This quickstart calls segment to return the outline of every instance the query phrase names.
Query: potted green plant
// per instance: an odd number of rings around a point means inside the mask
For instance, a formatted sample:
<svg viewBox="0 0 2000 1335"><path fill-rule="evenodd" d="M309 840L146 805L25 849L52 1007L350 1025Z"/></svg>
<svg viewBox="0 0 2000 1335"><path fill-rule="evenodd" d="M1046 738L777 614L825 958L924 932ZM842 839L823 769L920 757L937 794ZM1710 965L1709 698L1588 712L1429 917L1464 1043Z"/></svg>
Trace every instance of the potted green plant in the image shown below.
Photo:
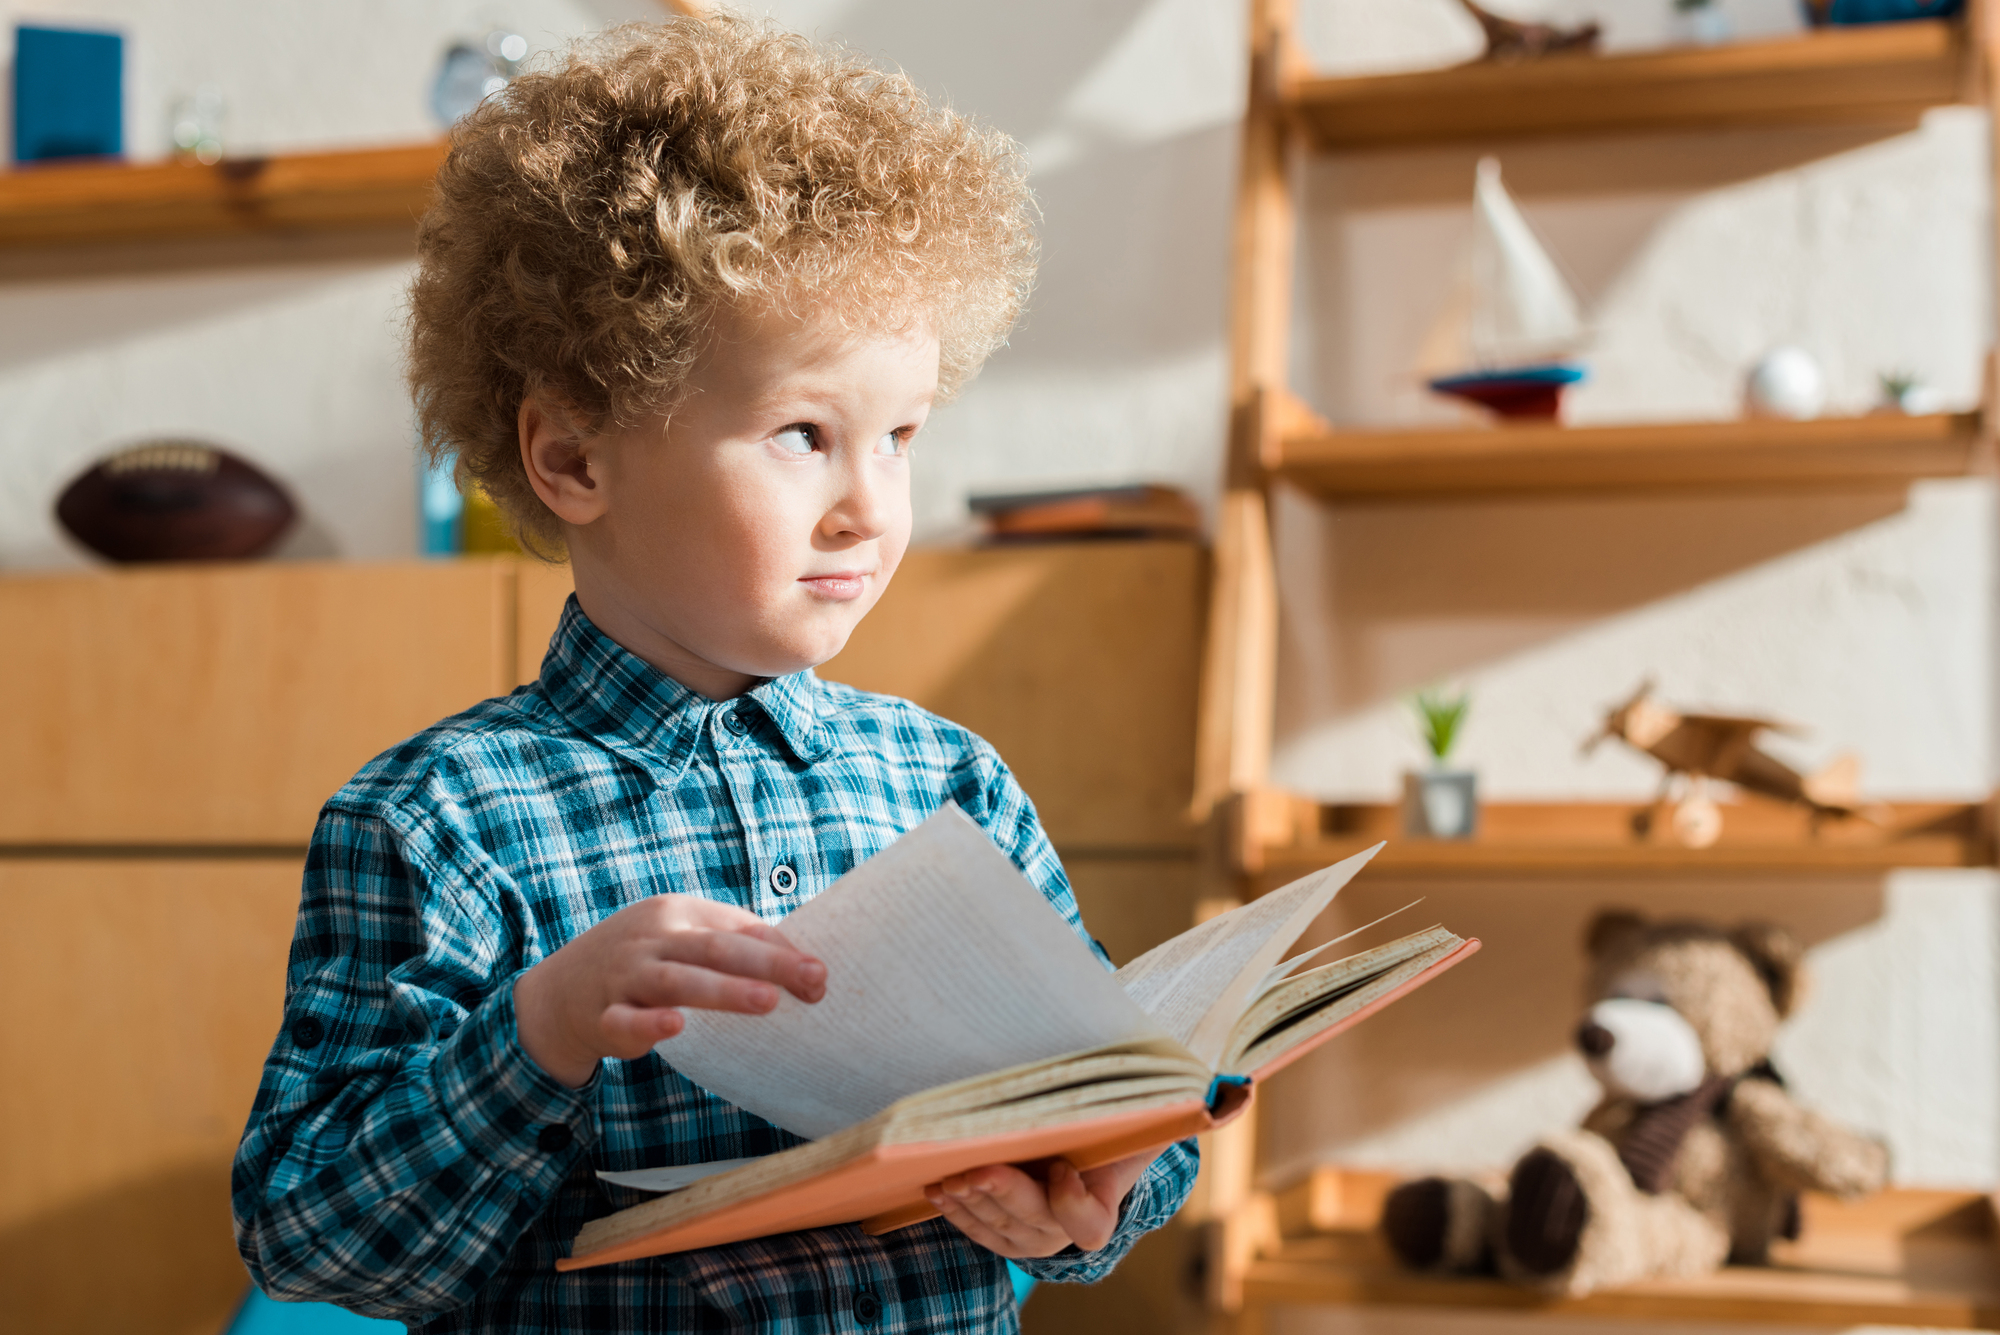
<svg viewBox="0 0 2000 1335"><path fill-rule="evenodd" d="M1406 773L1403 810L1406 832L1423 838L1470 839L1476 831L1477 807L1475 776L1471 771L1447 769L1448 757L1461 735L1470 704L1469 693L1462 691L1450 696L1434 689L1418 692L1411 703L1419 722L1420 735L1433 761L1429 770Z"/></svg>
<svg viewBox="0 0 2000 1335"><path fill-rule="evenodd" d="M1680 40L1698 45L1711 46L1728 41L1732 34L1728 18L1716 0L1672 0L1673 15Z"/></svg>

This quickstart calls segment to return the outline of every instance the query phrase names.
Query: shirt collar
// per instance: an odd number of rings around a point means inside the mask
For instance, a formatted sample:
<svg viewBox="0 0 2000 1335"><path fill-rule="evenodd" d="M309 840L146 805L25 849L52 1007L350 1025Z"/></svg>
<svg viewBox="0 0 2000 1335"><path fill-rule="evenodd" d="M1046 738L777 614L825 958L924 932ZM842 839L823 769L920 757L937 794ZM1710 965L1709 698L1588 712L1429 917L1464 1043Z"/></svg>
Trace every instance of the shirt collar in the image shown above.
<svg viewBox="0 0 2000 1335"><path fill-rule="evenodd" d="M794 754L810 764L820 758L827 747L817 723L825 695L824 687L811 670L807 670L771 679L752 689L747 695L763 709Z"/></svg>
<svg viewBox="0 0 2000 1335"><path fill-rule="evenodd" d="M712 701L678 683L611 639L592 623L571 594L542 664L539 685L552 704L573 724L616 749L635 751L656 762L665 758L677 771L685 766L711 713L742 702ZM810 764L825 752L817 724L823 687L810 670L764 681L744 696L768 717L788 748L800 759Z"/></svg>

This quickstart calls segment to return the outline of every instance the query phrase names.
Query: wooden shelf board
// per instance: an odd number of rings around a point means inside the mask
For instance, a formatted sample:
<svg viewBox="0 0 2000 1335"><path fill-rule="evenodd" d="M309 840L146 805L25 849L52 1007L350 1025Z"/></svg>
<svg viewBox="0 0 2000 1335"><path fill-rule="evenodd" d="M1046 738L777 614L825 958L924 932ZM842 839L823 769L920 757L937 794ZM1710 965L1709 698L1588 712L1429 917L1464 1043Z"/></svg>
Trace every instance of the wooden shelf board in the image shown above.
<svg viewBox="0 0 2000 1335"><path fill-rule="evenodd" d="M1375 1231L1383 1197L1399 1178L1383 1172L1323 1168L1276 1198L1271 1214L1279 1236L1267 1238L1243 1274L1245 1302L1257 1304L1347 1303L1517 1310L1543 1315L1786 1323L1838 1327L1864 1323L1959 1328L2000 1328L2000 1253L1991 1198L1972 1192L1894 1189L1851 1203L1809 1194L1804 1201L1801 1239L1777 1244L1769 1267L1731 1267L1697 1279L1649 1281L1576 1298L1554 1297L1492 1280L1436 1277L1410 1273L1393 1260Z"/></svg>
<svg viewBox="0 0 2000 1335"><path fill-rule="evenodd" d="M1774 487L1906 485L1917 478L1959 476L1975 470L1981 455L1981 424L1977 413L1906 416L1888 414L1807 421L1745 421L1582 427L1532 425L1440 430L1309 431L1283 436L1272 472L1324 500L1347 501L1464 495Z"/></svg>
<svg viewBox="0 0 2000 1335"><path fill-rule="evenodd" d="M1658 808L1637 803L1490 803L1481 805L1478 835L1463 841L1412 838L1403 835L1400 809L1394 805L1324 804L1294 798L1289 835L1262 846L1263 872L1287 872L1324 866L1386 839L1388 845L1370 866L1369 877L1439 875L1493 877L1589 874L1695 874L1852 876L1878 874L1896 868L1986 866L1995 862L1986 803L1889 803L1873 811L1880 823L1859 818L1823 822L1816 831L1804 810L1755 797L1723 805L1723 832L1716 845L1702 850L1673 844Z"/></svg>
<svg viewBox="0 0 2000 1335"><path fill-rule="evenodd" d="M229 160L212 166L176 162L48 164L0 173L0 247L67 245L145 239L412 226L428 200L432 179L445 151L442 143Z"/></svg>
<svg viewBox="0 0 2000 1335"><path fill-rule="evenodd" d="M1787 126L1911 124L1928 108L1966 99L1969 64L1963 27L1947 19L1824 29L1793 37L1602 56L1578 55L1515 63L1477 63L1418 73L1302 80L1291 90L1286 103L1320 149L1332 151L1530 136Z"/></svg>

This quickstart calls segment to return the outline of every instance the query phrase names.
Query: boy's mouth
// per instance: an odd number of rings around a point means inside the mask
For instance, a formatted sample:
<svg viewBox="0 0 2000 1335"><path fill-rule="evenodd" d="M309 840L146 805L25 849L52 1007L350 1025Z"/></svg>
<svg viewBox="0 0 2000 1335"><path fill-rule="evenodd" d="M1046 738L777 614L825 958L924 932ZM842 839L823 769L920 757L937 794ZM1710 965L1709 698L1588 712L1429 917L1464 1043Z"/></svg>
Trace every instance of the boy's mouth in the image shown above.
<svg viewBox="0 0 2000 1335"><path fill-rule="evenodd" d="M849 601L863 595L870 572L856 571L840 571L819 575L802 577L800 582L821 596L831 601Z"/></svg>

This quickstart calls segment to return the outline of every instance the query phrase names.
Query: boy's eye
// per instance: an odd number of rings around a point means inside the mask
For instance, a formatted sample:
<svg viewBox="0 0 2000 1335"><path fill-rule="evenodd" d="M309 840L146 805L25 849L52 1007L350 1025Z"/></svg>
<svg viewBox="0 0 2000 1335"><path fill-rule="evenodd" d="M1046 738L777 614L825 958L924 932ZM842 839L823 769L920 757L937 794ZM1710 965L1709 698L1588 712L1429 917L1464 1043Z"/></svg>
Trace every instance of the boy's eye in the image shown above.
<svg viewBox="0 0 2000 1335"><path fill-rule="evenodd" d="M884 435L877 444L876 451L877 455L896 456L904 454L908 446L908 439L901 431L893 431Z"/></svg>
<svg viewBox="0 0 2000 1335"><path fill-rule="evenodd" d="M779 431L773 438L779 448L788 453L803 455L811 453L814 447L814 430L809 424L794 424Z"/></svg>

